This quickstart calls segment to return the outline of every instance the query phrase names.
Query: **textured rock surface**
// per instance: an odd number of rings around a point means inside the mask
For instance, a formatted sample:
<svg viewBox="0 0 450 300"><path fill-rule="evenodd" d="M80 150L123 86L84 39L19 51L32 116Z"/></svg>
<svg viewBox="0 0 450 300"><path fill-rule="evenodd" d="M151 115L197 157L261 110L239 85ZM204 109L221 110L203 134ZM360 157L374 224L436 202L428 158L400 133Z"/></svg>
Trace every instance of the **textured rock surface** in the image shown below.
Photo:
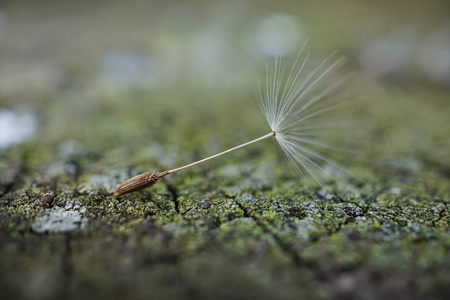
<svg viewBox="0 0 450 300"><path fill-rule="evenodd" d="M253 98L253 80L247 89L198 85L175 66L179 61L157 72L181 71L160 81L149 75L149 89L140 86L139 75L152 69L154 60L187 47L173 47L198 27L165 23L171 7L124 8L119 0L115 5L68 7L64 11L76 13L75 18L52 18L63 8L8 6L5 21L15 26L0 28L5 49L20 50L0 52L10 63L8 68L0 68L0 104L14 111L24 107L39 120L34 137L24 142L0 149L0 294L7 299L85 299L89 298L132 299L311 299L444 299L450 292L450 174L448 117L450 113L448 88L400 75L367 81L366 101L340 114L342 119L363 118L363 124L354 132L326 137L325 142L358 151L359 155L332 152L326 153L364 178L362 183L349 177L351 192L329 181L334 196L308 180L309 192L269 140L168 177L152 188L118 198L111 197L117 184L138 173L176 167L265 134L268 129ZM304 21L309 28L315 28L321 39L333 41L326 46L333 50L339 46L346 53L359 51L356 45L343 45L327 28L333 27L345 36L357 23L348 24L346 12L352 12L351 22L378 24L379 15L396 9L373 6L369 11L342 8L334 11L338 22L331 24L334 19L323 16L323 11L309 4ZM149 45L152 55L108 52L120 36L127 45ZM410 12L417 22L438 22L437 11L447 11L436 4L428 6L429 16L412 7ZM122 80L111 61L112 57L137 68L133 76L120 84L112 80ZM29 40L30 52L22 47L21 33L30 31L24 25L36 28L38 38ZM216 28L224 37L228 31L216 19L198 28ZM239 19L238 7L230 10L236 24L245 25L244 19ZM217 10L201 5L200 12L213 15ZM133 17L135 35L128 32L131 12ZM196 31L195 42L208 38ZM22 56L31 57L24 69ZM233 70L225 69L224 82ZM252 76L236 77L245 82ZM118 12L112 20L108 12Z"/></svg>

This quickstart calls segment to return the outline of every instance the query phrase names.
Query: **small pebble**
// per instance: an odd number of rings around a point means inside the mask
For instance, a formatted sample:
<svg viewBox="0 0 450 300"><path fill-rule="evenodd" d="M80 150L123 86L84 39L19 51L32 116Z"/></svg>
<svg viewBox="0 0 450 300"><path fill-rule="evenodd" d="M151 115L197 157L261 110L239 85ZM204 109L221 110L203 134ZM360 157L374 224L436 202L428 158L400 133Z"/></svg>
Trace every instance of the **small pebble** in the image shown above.
<svg viewBox="0 0 450 300"><path fill-rule="evenodd" d="M204 202L201 204L201 208L204 209L208 209L211 205L211 203L209 202Z"/></svg>
<svg viewBox="0 0 450 300"><path fill-rule="evenodd" d="M51 203L55 197L55 194L52 192L48 192L44 194L43 194L41 198L42 201L47 204L51 204Z"/></svg>

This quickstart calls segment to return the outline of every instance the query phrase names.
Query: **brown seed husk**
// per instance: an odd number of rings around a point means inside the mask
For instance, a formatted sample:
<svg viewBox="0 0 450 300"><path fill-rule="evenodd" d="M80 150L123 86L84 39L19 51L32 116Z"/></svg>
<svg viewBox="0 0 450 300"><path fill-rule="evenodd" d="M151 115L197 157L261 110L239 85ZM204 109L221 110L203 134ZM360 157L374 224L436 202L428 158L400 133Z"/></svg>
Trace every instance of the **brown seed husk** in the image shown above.
<svg viewBox="0 0 450 300"><path fill-rule="evenodd" d="M139 175L133 177L127 180L118 186L114 192L114 196L119 196L146 188L151 186L158 182L161 178L169 174L169 171L159 172L146 172Z"/></svg>

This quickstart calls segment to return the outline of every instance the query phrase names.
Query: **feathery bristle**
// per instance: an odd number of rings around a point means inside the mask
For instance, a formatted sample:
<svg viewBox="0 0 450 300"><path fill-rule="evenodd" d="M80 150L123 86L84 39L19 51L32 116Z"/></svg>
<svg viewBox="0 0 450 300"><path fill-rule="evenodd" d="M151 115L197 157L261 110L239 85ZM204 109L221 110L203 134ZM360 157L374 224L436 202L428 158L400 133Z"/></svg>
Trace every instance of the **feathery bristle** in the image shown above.
<svg viewBox="0 0 450 300"><path fill-rule="evenodd" d="M293 166L302 180L307 173L324 188L328 189L322 178L332 179L344 185L337 177L336 173L343 172L360 179L359 177L320 152L325 149L337 149L316 139L318 135L336 130L340 123L330 122L331 118L327 114L348 104L347 100L330 96L340 88L350 78L346 76L331 84L326 84L323 80L342 64L343 56L330 63L337 52L334 52L308 74L305 67L309 59L309 54L303 55L305 44L289 70L284 70L281 55L276 58L273 67L266 66L265 84L259 83L260 107L272 131L276 133L275 138L286 156ZM284 71L288 71L287 78L283 76Z"/></svg>

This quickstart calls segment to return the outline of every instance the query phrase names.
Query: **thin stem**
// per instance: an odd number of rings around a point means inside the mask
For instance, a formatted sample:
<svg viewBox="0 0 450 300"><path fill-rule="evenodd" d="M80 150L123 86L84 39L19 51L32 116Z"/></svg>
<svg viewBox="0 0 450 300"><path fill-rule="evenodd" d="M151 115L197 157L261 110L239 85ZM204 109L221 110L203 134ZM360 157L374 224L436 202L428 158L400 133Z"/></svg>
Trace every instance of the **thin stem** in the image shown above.
<svg viewBox="0 0 450 300"><path fill-rule="evenodd" d="M206 161L217 157L230 152L246 146L248 145L273 136L276 136L276 132L272 132L270 133L265 135L261 137L256 139L240 145L227 150L211 156L195 162L178 168L174 169L168 171L168 173L171 173L190 167Z"/></svg>

